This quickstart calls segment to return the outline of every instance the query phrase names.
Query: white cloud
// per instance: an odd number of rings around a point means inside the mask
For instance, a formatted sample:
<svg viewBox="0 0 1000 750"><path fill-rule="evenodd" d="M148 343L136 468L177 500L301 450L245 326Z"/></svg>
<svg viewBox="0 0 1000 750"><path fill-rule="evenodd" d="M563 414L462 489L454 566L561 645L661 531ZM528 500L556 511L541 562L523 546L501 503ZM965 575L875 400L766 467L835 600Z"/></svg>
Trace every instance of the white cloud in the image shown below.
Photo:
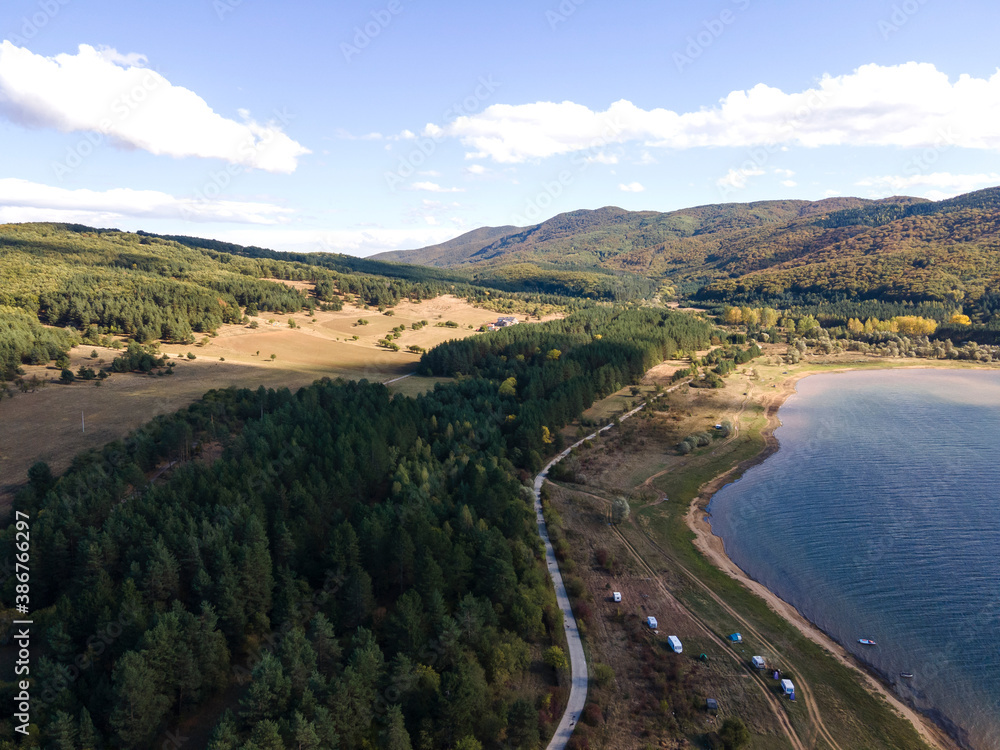
<svg viewBox="0 0 1000 750"><path fill-rule="evenodd" d="M422 182L416 182L411 185L411 189L438 193L453 193L464 192L463 188L446 188L432 182L426 181Z"/></svg>
<svg viewBox="0 0 1000 750"><path fill-rule="evenodd" d="M626 192L631 192L635 193L642 192L646 189L644 186L638 182L631 182L633 183L625 184L623 183L619 185L619 190Z"/></svg>
<svg viewBox="0 0 1000 750"><path fill-rule="evenodd" d="M614 154L609 154L603 151L598 152L598 153L585 157L585 162L589 164L594 163L609 165L615 165L619 163L619 157Z"/></svg>
<svg viewBox="0 0 1000 750"><path fill-rule="evenodd" d="M867 178L855 183L860 186L874 188L877 193L884 194L892 193L896 194L922 188L927 189L920 195L935 200L952 197L985 187L1000 185L1000 173L954 174L947 172L937 172L936 173L909 175L889 175Z"/></svg>
<svg viewBox="0 0 1000 750"><path fill-rule="evenodd" d="M333 132L337 138L345 140L381 140L385 137L380 132L373 132L362 135L355 135L343 128L338 128Z"/></svg>
<svg viewBox="0 0 1000 750"><path fill-rule="evenodd" d="M52 221L102 224L116 221L124 217L181 219L200 222L212 221L257 224L277 224L286 222L293 210L270 203L180 198L158 191L121 188L104 191L60 188L13 178L0 178L0 222Z"/></svg>
<svg viewBox="0 0 1000 750"><path fill-rule="evenodd" d="M727 174L717 180L716 183L719 187L727 189L741 189L745 187L750 177L759 176L765 174L763 169L748 168L746 169L730 169Z"/></svg>
<svg viewBox="0 0 1000 750"><path fill-rule="evenodd" d="M470 174L477 175L483 175L488 171L486 167L480 164L474 164L465 168L465 171Z"/></svg>
<svg viewBox="0 0 1000 750"><path fill-rule="evenodd" d="M775 174L789 178L793 177L795 175L795 171L790 169L776 168L772 170Z"/></svg>
<svg viewBox="0 0 1000 750"><path fill-rule="evenodd" d="M452 239L463 232L456 227L442 226L432 227L425 224L406 229L370 228L335 230L312 230L284 228L253 230L232 230L215 233L216 239L246 245L254 245L292 252L308 252L319 251L364 256L392 250L412 249L440 243Z"/></svg>
<svg viewBox="0 0 1000 750"><path fill-rule="evenodd" d="M636 163L640 165L650 165L658 163L658 160L648 151L643 151L639 159Z"/></svg>
<svg viewBox="0 0 1000 750"><path fill-rule="evenodd" d="M864 65L848 75L824 76L815 87L790 94L765 84L729 93L714 107L683 113L660 108L645 111L626 100L615 101L603 113L573 102L539 102L520 105L494 104L477 114L460 117L439 129L471 149L469 157L514 163L589 150L596 153L611 144L632 142L666 148L781 146L795 145L813 147L833 145L923 147L947 144L976 149L1000 149L1000 70L987 79L963 75L953 82L932 64L912 62L896 66Z"/></svg>
<svg viewBox="0 0 1000 750"><path fill-rule="evenodd" d="M799 184L796 181L790 179L786 180L782 180L780 184L786 187L791 188L795 187Z"/></svg>
<svg viewBox="0 0 1000 750"><path fill-rule="evenodd" d="M114 50L80 45L78 53L44 57L6 41L0 42L0 115L27 128L50 128L65 132L99 132L121 147L141 149L160 156L220 158L232 163L273 172L292 173L296 168L300 157L311 152L284 133L279 122L260 123L252 119L247 111L239 112L243 122L228 119L213 111L201 97L186 88L174 85L159 73L141 66L146 58L135 54L123 55ZM280 114L277 119L289 121L288 115Z"/></svg>

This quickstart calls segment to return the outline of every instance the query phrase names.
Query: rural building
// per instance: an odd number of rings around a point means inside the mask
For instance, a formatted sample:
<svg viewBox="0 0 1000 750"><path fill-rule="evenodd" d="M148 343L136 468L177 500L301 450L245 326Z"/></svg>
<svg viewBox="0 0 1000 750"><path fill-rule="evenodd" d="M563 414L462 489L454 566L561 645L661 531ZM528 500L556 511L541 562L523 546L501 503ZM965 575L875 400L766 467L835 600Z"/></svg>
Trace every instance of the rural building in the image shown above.
<svg viewBox="0 0 1000 750"><path fill-rule="evenodd" d="M619 592L613 592L613 601L616 602L621 602L622 600L622 594Z"/></svg>
<svg viewBox="0 0 1000 750"><path fill-rule="evenodd" d="M657 621L655 617L650 616L646 618L648 627L655 630L658 626Z"/></svg>
<svg viewBox="0 0 1000 750"><path fill-rule="evenodd" d="M502 316L497 319L496 326L501 328L510 326L514 325L518 323L518 319L513 316Z"/></svg>
<svg viewBox="0 0 1000 750"><path fill-rule="evenodd" d="M675 653L682 653L682 646L681 642L677 636L671 635L667 639L670 646Z"/></svg>
<svg viewBox="0 0 1000 750"><path fill-rule="evenodd" d="M766 663L765 659L761 656L752 656L752 663L755 669L763 669L766 667Z"/></svg>

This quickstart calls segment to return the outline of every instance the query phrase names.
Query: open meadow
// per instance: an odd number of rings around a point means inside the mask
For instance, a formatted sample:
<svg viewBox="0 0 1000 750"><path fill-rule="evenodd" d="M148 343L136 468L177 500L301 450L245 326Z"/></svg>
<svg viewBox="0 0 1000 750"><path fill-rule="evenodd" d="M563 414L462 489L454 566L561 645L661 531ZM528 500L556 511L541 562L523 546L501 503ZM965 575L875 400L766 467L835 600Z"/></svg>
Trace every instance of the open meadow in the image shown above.
<svg viewBox="0 0 1000 750"><path fill-rule="evenodd" d="M25 482L27 469L36 461L45 460L57 474L66 469L76 454L121 438L155 416L175 412L216 388L298 388L324 377L388 381L414 372L420 355L406 351L408 345L430 348L447 340L469 336L484 323L496 320L497 314L450 295L417 303L404 301L385 313L348 304L340 311L317 311L314 316L267 314L254 318L258 327L223 325L215 337L205 336L193 345L163 344L159 350L175 362L174 375L114 374L97 386L95 381L78 381L69 385L58 384L59 371L53 367L25 366L26 375L49 381L47 386L3 400L0 409L0 506L8 506L15 488ZM97 368L110 363L120 352L107 348L84 345L71 351L71 369L75 372L82 366ZM413 395L433 387L434 379L406 379L394 384L397 390ZM400 324L406 328L395 341L402 349L396 353L376 344ZM412 326L426 320L427 325L415 331ZM451 320L459 327L437 326Z"/></svg>

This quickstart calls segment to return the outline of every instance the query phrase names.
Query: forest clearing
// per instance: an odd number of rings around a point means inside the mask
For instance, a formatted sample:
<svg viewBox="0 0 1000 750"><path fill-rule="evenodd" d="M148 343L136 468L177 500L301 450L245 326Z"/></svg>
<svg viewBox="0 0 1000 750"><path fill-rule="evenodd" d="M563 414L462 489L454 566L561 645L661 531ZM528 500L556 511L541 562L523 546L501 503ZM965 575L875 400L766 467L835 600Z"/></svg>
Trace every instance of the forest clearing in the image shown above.
<svg viewBox="0 0 1000 750"><path fill-rule="evenodd" d="M413 372L420 355L405 350L411 344L427 349L447 340L468 337L484 323L495 320L498 314L449 295L417 303L405 300L385 312L346 303L341 311L316 311L314 315L265 313L254 318L258 328L231 324L220 326L217 337L204 336L197 345L162 344L159 351L177 363L170 377L136 373L117 373L103 381L58 383L59 368L25 365L25 378L36 377L50 384L32 392L16 393L0 405L0 506L7 507L13 498L13 489L25 481L28 468L37 461L47 461L55 473L62 473L77 454L121 438L156 416L176 412L214 388L299 388L323 377L385 381ZM108 365L121 351L84 344L70 351L71 370ZM401 324L406 329L397 340L402 349L396 353L377 344ZM400 381L408 395L417 395L416 385ZM451 320L457 327L438 326Z"/></svg>

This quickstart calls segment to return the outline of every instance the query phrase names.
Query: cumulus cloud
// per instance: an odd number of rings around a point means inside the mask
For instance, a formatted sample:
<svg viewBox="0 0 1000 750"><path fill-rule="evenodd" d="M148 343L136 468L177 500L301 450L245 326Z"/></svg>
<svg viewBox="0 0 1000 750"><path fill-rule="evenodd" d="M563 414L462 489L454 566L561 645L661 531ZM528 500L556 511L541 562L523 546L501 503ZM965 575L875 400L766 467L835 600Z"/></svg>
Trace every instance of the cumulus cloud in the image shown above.
<svg viewBox="0 0 1000 750"><path fill-rule="evenodd" d="M279 112L274 121L263 123L254 120L246 110L240 110L241 123L221 116L194 92L171 83L157 72L144 67L145 57L81 44L77 53L45 57L4 40L0 45L0 115L27 128L48 128L66 132L99 132L121 147L145 150L153 154L180 157L220 158L236 165L289 174L295 170L300 157L311 152L284 133L282 127L292 118Z"/></svg>
<svg viewBox="0 0 1000 750"><path fill-rule="evenodd" d="M956 174L945 172L936 172L927 174L903 175L888 175L868 178L858 181L856 185L873 188L879 192L899 193L916 189L927 189L923 196L938 199L962 194L986 187L1000 185L1000 173Z"/></svg>
<svg viewBox="0 0 1000 750"><path fill-rule="evenodd" d="M487 172L487 168L480 164L473 164L465 168L465 171L470 174L477 175L482 175Z"/></svg>
<svg viewBox="0 0 1000 750"><path fill-rule="evenodd" d="M716 184L720 187L726 189L740 189L745 188L750 177L759 176L765 174L765 170L752 168L744 169L730 169L727 174L717 180Z"/></svg>
<svg viewBox="0 0 1000 750"><path fill-rule="evenodd" d="M864 65L848 75L824 76L813 88L789 93L762 83L750 89L731 92L713 107L682 113L662 108L645 110L624 99L615 102L601 112L573 102L538 102L520 105L494 104L477 114L462 116L435 131L460 140L469 149L471 158L490 158L497 162L515 163L589 150L596 153L612 144L636 142L648 147L683 149L699 147L747 147L767 145L798 145L808 147L847 145L926 147L947 143L972 149L1000 149L1000 71L986 79L963 75L953 81L932 64L912 62L896 66Z"/></svg>
<svg viewBox="0 0 1000 750"><path fill-rule="evenodd" d="M221 240L246 245L254 245L295 252L310 252L319 251L364 256L392 250L414 249L440 243L452 239L461 233L461 229L444 225L433 227L425 224L406 229L393 229L373 227L337 230L279 228L256 230L243 229L218 232L215 236Z"/></svg>
<svg viewBox="0 0 1000 750"><path fill-rule="evenodd" d="M633 182L627 184L623 183L619 185L619 189L624 192L630 192L635 193L642 192L646 189L643 185L638 182Z"/></svg>
<svg viewBox="0 0 1000 750"><path fill-rule="evenodd" d="M223 200L201 200L194 198L180 198L158 191L122 188L103 191L61 188L14 178L0 178L0 222L48 221L89 223L113 222L124 217L182 219L201 222L212 221L272 225L286 222L293 210L270 203Z"/></svg>
<svg viewBox="0 0 1000 750"><path fill-rule="evenodd" d="M411 185L411 190L425 191L439 193L453 193L464 192L463 188L449 188L443 187L436 183L427 181L416 182Z"/></svg>

